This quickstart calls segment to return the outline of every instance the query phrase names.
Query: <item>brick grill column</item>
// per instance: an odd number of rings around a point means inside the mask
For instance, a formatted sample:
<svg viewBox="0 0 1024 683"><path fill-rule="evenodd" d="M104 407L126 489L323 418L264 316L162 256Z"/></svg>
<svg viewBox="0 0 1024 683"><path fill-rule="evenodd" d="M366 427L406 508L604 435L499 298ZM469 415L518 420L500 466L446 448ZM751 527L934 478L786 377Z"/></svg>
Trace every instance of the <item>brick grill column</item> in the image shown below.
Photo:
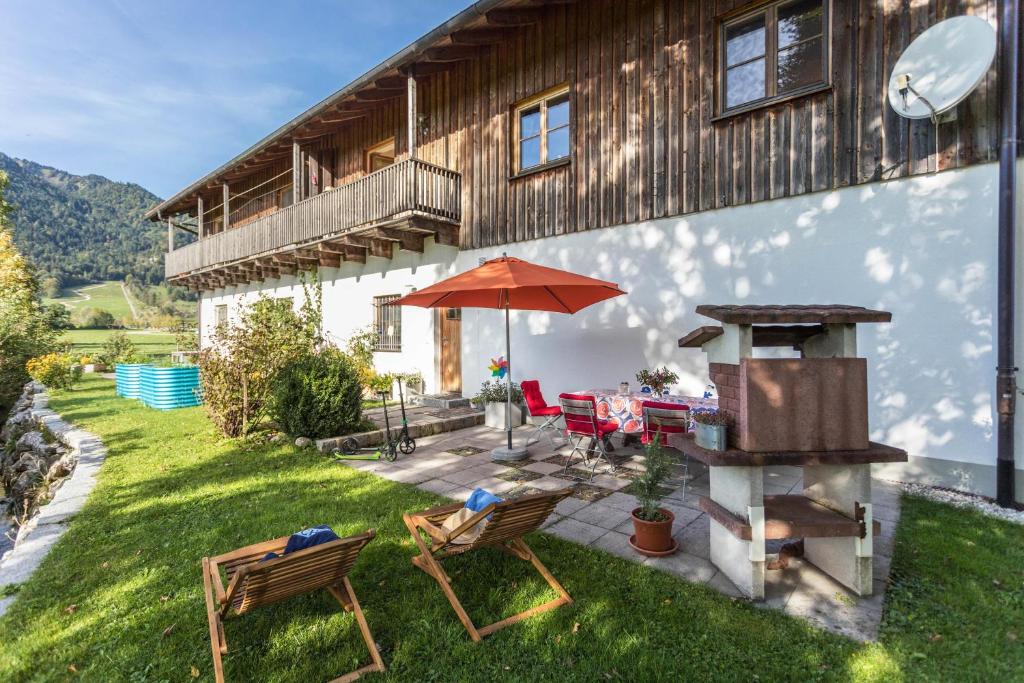
<svg viewBox="0 0 1024 683"><path fill-rule="evenodd" d="M718 393L718 403L719 411L727 416L729 421L729 428L727 432L729 445L737 446L737 437L741 430L742 412L740 402L740 369L739 364L709 363L709 373L711 380L715 385Z"/></svg>

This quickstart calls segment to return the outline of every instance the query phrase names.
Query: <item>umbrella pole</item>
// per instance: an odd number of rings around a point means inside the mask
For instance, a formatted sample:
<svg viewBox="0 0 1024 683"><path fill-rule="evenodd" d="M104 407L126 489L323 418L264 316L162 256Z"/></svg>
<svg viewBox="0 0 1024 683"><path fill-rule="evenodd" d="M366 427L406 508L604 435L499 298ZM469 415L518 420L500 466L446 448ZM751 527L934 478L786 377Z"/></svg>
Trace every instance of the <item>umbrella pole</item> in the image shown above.
<svg viewBox="0 0 1024 683"><path fill-rule="evenodd" d="M511 397L512 393L511 389L512 379L510 353L510 318L508 296L506 293L505 322L506 346L507 378L507 394L506 417L507 445L508 450L512 451L512 434L511 411Z"/></svg>

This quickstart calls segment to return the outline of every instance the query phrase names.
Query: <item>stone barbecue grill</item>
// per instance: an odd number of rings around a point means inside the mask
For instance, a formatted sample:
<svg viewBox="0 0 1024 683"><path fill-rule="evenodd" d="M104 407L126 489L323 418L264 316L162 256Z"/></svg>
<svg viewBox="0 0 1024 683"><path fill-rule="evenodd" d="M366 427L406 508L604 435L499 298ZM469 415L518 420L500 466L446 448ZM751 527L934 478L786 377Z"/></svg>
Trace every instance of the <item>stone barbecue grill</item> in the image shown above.
<svg viewBox="0 0 1024 683"><path fill-rule="evenodd" d="M729 417L729 446L723 453L697 447L691 436L680 439L680 450L710 467L710 493L700 503L711 519L711 560L750 598L763 600L766 565L765 541L775 539L803 539L804 558L859 595L870 595L872 588L872 539L878 528L871 515L870 463L906 461L905 451L868 440L867 360L857 357L856 324L891 322L890 312L843 305L701 305L696 311L722 324L698 327L678 341L681 348L700 348L707 354L711 378L719 392L719 409ZM778 465L803 467L804 492L799 495L764 496L763 467ZM753 358L754 347L789 347L799 352L799 358Z"/></svg>

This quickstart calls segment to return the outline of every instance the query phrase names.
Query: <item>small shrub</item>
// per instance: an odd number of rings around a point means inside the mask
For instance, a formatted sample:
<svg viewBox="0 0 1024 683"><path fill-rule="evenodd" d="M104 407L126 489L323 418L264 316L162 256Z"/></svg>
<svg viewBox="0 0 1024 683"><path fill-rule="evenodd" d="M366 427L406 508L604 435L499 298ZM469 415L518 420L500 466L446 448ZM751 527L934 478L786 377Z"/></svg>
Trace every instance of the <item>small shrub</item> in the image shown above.
<svg viewBox="0 0 1024 683"><path fill-rule="evenodd" d="M495 402L500 403L506 403L508 388L506 383L499 380L492 382L489 380L482 383L480 391L472 400L472 403L479 405ZM511 400L513 404L523 404L523 397L521 389L519 385L513 382L511 386Z"/></svg>
<svg viewBox="0 0 1024 683"><path fill-rule="evenodd" d="M146 358L138 352L137 348L126 333L122 331L118 331L111 334L104 344L101 353L96 357L99 362L109 367L119 363L125 364L146 362Z"/></svg>
<svg viewBox="0 0 1024 683"><path fill-rule="evenodd" d="M74 326L81 329L108 329L114 327L117 321L111 313L105 310L92 307L81 307L72 312L71 317L71 321Z"/></svg>
<svg viewBox="0 0 1024 683"><path fill-rule="evenodd" d="M236 324L224 326L213 333L211 346L199 354L199 367L205 407L212 421L227 437L245 436L260 423L268 412L270 394L275 378L280 370L313 353L319 341L319 311L295 313L291 302L260 296L256 301L242 309Z"/></svg>
<svg viewBox="0 0 1024 683"><path fill-rule="evenodd" d="M713 426L723 426L728 425L728 418L726 414L722 412L716 411L714 412L705 410L691 413L692 420L697 423Z"/></svg>
<svg viewBox="0 0 1024 683"><path fill-rule="evenodd" d="M69 355L62 353L50 353L29 360L26 364L26 370L32 379L51 388L62 389L70 388L81 376L82 370Z"/></svg>
<svg viewBox="0 0 1024 683"><path fill-rule="evenodd" d="M282 369L276 377L271 394L271 415L284 431L294 436L321 438L346 434L357 430L362 424L361 402L362 388L356 364L345 354L336 348L328 347L317 353L304 357Z"/></svg>
<svg viewBox="0 0 1024 683"><path fill-rule="evenodd" d="M664 452L661 443L661 434L660 429L655 438L645 447L645 471L635 478L630 488L640 504L640 511L637 515L642 519L648 521L660 521L664 519L659 509L664 489L663 484L671 474L672 460L670 456Z"/></svg>
<svg viewBox="0 0 1024 683"><path fill-rule="evenodd" d="M358 332L348 339L345 349L357 368L362 386L369 392L374 391L376 373L374 369L374 347L379 337L371 326Z"/></svg>

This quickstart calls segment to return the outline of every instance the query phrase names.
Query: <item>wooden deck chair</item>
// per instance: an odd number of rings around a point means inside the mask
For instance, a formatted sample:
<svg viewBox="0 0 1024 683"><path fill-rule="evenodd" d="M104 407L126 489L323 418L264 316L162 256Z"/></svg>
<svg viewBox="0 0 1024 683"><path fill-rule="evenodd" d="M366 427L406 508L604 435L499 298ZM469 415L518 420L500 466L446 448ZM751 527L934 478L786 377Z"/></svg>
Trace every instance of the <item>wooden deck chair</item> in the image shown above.
<svg viewBox="0 0 1024 683"><path fill-rule="evenodd" d="M290 536L248 546L222 555L202 558L202 568L216 683L224 682L222 655L228 652L223 623L225 617L244 614L256 608L320 589L326 589L341 605L346 612L353 612L373 662L331 682L354 681L364 673L385 671L385 667L348 577L358 555L375 535L375 531L371 529L364 533L321 544L262 562L262 558L269 552L282 553ZM228 584L225 590L221 575L223 568Z"/></svg>
<svg viewBox="0 0 1024 683"><path fill-rule="evenodd" d="M521 538L538 529L549 516L557 504L572 493L572 488L552 492L530 495L489 505L449 532L442 529L443 521L463 508L463 504L457 503L402 516L422 554L412 557L412 563L436 580L474 642L503 628L531 616L572 602L572 598ZM525 561L529 561L560 597L481 628L475 626L453 591L450 578L443 569L440 562L444 558L473 551L482 547L492 547ZM459 543L460 537L472 536L476 524L487 521L477 537L468 543ZM429 538L429 545L424 542L419 530L425 532Z"/></svg>

